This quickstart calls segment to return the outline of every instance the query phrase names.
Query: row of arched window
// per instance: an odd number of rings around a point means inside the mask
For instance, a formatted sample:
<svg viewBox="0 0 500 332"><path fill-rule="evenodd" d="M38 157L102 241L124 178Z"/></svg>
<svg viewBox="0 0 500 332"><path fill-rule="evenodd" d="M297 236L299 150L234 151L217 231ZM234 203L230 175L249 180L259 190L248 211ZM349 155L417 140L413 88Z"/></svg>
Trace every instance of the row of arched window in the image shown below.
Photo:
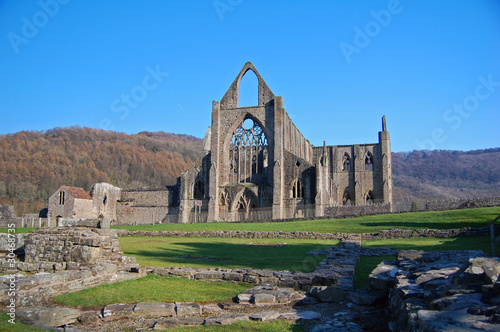
<svg viewBox="0 0 500 332"><path fill-rule="evenodd" d="M348 153L346 152L343 157L342 160L342 171L351 171L353 168L352 164L351 159ZM368 171L373 171L374 169L374 163L373 156L371 152L367 152L364 163L365 163L365 167L364 169Z"/></svg>
<svg viewBox="0 0 500 332"><path fill-rule="evenodd" d="M373 192L370 190L364 195L363 200L365 205L373 205L375 202L375 200ZM342 200L342 204L347 206L352 205L352 201L350 193L346 190L344 193L343 199Z"/></svg>

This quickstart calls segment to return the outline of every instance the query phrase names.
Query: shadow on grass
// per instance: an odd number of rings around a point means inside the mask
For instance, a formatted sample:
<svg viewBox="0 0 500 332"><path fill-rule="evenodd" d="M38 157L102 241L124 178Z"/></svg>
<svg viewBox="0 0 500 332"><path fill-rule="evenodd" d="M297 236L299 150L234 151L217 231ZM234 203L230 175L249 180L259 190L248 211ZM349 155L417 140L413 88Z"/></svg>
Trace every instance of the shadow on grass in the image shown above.
<svg viewBox="0 0 500 332"><path fill-rule="evenodd" d="M126 255L135 256L140 265L161 266L189 266L196 267L247 268L312 272L325 255L305 255L308 251L316 249L328 249L335 245L329 244L287 244L280 247L275 247L268 245L250 245L237 243L219 242L176 242L172 243L158 243L157 247L145 249L129 250L122 247Z"/></svg>
<svg viewBox="0 0 500 332"><path fill-rule="evenodd" d="M472 224L469 222L438 222L434 221L424 222L410 222L403 220L398 221L384 222L377 221L375 222L360 222L359 224L363 226L370 227L376 227L379 229L389 229L393 228L406 229L446 229L472 227L483 227L487 226L487 223L476 224Z"/></svg>
<svg viewBox="0 0 500 332"><path fill-rule="evenodd" d="M462 250L481 250L487 254L491 254L491 246L490 237L486 236L473 236L469 237L443 238L423 238L401 239L381 240L363 241L363 246L371 248L385 248L390 247L399 250L412 250L435 251ZM496 249L497 255L500 251L500 250Z"/></svg>

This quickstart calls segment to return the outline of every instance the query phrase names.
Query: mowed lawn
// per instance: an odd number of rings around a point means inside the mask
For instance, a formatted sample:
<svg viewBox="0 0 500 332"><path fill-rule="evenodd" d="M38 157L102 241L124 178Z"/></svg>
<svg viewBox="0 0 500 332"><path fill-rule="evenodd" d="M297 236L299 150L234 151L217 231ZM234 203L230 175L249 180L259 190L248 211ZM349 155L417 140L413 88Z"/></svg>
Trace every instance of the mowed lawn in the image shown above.
<svg viewBox="0 0 500 332"><path fill-rule="evenodd" d="M118 303L159 302L165 302L169 303L178 302L195 302L199 303L214 302L228 300L252 286L248 284L228 282L218 282L191 280L174 277L170 278L152 274L139 279L107 284L55 297L54 301L59 304L66 306L99 308L109 304Z"/></svg>
<svg viewBox="0 0 500 332"><path fill-rule="evenodd" d="M308 251L315 249L327 249L338 245L338 240L308 240L286 239L243 239L221 238L193 238L171 237L120 237L120 245L125 255L136 257L138 263L142 266L165 267L175 266L200 267L247 268L312 272L316 266L325 256L321 255L306 255Z"/></svg>
<svg viewBox="0 0 500 332"><path fill-rule="evenodd" d="M443 211L400 213L359 217L354 218L284 222L256 223L215 223L181 224L144 225L128 226L113 226L113 228L131 230L181 231L185 232L230 230L253 231L272 231L295 232L299 231L325 233L363 233L376 232L380 230L393 228L410 229L444 229L468 227L483 227L500 215L500 207L467 209Z"/></svg>

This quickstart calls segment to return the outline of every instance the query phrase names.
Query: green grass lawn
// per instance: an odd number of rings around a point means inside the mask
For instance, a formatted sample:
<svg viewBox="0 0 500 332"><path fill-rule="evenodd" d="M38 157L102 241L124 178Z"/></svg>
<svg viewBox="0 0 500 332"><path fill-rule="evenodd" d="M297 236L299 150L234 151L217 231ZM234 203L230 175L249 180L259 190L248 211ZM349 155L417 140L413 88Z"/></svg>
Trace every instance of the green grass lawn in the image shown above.
<svg viewBox="0 0 500 332"><path fill-rule="evenodd" d="M138 263L142 266L167 267L174 266L199 267L247 268L282 270L310 272L314 270L319 261L323 259L325 255L305 255L309 251L315 249L325 249L337 246L338 240L308 240L286 239L243 239L221 238L191 238L169 237L120 237L120 245L125 255L136 257ZM287 245L275 247L273 245L284 243ZM247 245L250 243L258 243L258 245Z"/></svg>
<svg viewBox="0 0 500 332"><path fill-rule="evenodd" d="M10 232L11 234L15 234L28 233L32 230L36 230L36 228L34 227L22 227L24 228L18 227L20 228L15 228L15 232L14 233ZM9 228L0 228L0 233L8 233Z"/></svg>
<svg viewBox="0 0 500 332"><path fill-rule="evenodd" d="M103 285L68 294L61 295L54 298L55 303L67 306L80 307L102 307L109 304L120 303L157 302L193 302L202 303L222 301L230 299L238 294L251 287L251 285L226 282L217 282L189 280L175 277L170 278L157 275L149 275L139 279Z"/></svg>
<svg viewBox="0 0 500 332"><path fill-rule="evenodd" d="M176 332L213 332L248 332L246 331L255 332L284 332L288 331L293 332L299 332L304 331L303 326L290 322L282 320L274 320L276 321L264 322L260 322L244 321L235 323L230 325L222 326L208 326L192 327L174 328L169 331Z"/></svg>
<svg viewBox="0 0 500 332"><path fill-rule="evenodd" d="M500 207L491 207L487 208L467 209L432 212L417 212L381 215L342 219L283 222L263 223L216 223L182 224L145 225L127 226L113 226L113 228L131 230L184 231L188 232L201 231L234 230L259 231L281 231L285 232L304 231L324 233L334 233L338 232L353 233L362 233L375 232L382 229L398 228L407 229L431 228L442 229L469 227L483 227L500 214Z"/></svg>

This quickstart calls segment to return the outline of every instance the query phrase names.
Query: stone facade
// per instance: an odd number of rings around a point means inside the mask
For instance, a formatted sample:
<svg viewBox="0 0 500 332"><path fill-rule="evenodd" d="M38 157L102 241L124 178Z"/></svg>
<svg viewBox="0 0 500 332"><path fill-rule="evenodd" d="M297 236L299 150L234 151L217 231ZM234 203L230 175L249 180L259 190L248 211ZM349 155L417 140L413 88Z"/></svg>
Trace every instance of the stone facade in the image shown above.
<svg viewBox="0 0 500 332"><path fill-rule="evenodd" d="M220 102L214 101L212 105L212 123L206 134L202 151L196 164L189 170L181 174L177 185L159 190L121 190L108 184L96 184L86 201L74 201L72 208L60 204L61 196L69 187L63 187L50 198L49 205L49 218L60 216L67 218L98 217L113 220L115 224L153 224L163 222L200 222L277 220L295 218L318 218L332 215L332 207L383 205L383 212L392 212L393 196L390 141L384 116L377 143L365 144L315 147L304 137L292 121L283 106L283 97L275 96L252 64L246 63ZM250 71L256 75L258 82L258 104L250 107L239 107L239 87L241 79ZM93 206L82 211L84 203Z"/></svg>
<svg viewBox="0 0 500 332"><path fill-rule="evenodd" d="M63 218L92 218L94 217L92 197L87 192L81 188L78 188L66 186L62 186L49 198L48 209L48 220L54 224L59 220Z"/></svg>
<svg viewBox="0 0 500 332"><path fill-rule="evenodd" d="M180 202L180 223L192 222L195 201L201 202L201 209L207 212L207 222L252 220L252 211L266 211L265 219L283 219L296 217L298 208L314 205L315 217L325 216L325 208L332 206L387 204L390 211L392 202L392 181L390 139L384 117L378 143L343 146L331 146L315 147L304 137L293 123L283 106L283 98L275 96L251 63L246 63L220 102L214 101L212 107L212 124L205 137L204 151L196 165L181 175ZM250 71L256 75L258 82L258 105L250 107L239 107L239 85L242 77Z"/></svg>

